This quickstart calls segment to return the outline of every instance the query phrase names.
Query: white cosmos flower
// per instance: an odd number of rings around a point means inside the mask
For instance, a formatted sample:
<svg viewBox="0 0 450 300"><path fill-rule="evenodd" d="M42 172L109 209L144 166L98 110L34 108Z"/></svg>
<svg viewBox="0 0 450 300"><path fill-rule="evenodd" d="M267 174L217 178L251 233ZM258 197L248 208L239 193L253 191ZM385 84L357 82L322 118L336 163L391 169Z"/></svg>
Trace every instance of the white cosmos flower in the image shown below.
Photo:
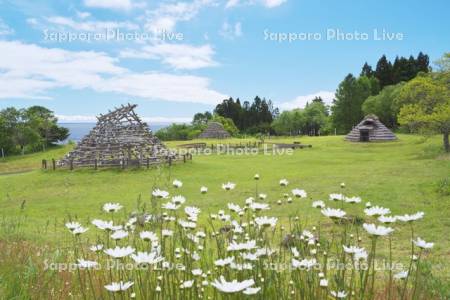
<svg viewBox="0 0 450 300"><path fill-rule="evenodd" d="M119 211L122 207L123 206L118 203L107 203L103 205L103 210L107 212L115 212Z"/></svg>
<svg viewBox="0 0 450 300"><path fill-rule="evenodd" d="M85 228L81 226L79 227L78 227L72 230L72 234L75 235L79 235L86 232L87 230L88 232L88 228Z"/></svg>
<svg viewBox="0 0 450 300"><path fill-rule="evenodd" d="M287 179L281 179L279 182L280 186L287 186L289 183Z"/></svg>
<svg viewBox="0 0 450 300"><path fill-rule="evenodd" d="M261 289L260 287L253 287L255 288L248 287L250 288L246 288L243 292L243 294L250 295L254 295L258 293Z"/></svg>
<svg viewBox="0 0 450 300"><path fill-rule="evenodd" d="M363 226L364 228L369 234L377 236L384 236L389 234L393 232L395 230L389 227L379 226L378 227L374 224L368 224L364 223Z"/></svg>
<svg viewBox="0 0 450 300"><path fill-rule="evenodd" d="M291 191L294 196L300 198L305 198L307 197L307 193L304 190L300 189L294 189Z"/></svg>
<svg viewBox="0 0 450 300"><path fill-rule="evenodd" d="M318 264L315 258L309 259L304 259L300 261L295 259L296 258L292 258L292 266L295 268L299 268L309 270Z"/></svg>
<svg viewBox="0 0 450 300"><path fill-rule="evenodd" d="M378 221L382 223L392 223L396 222L397 218L398 217L392 216L388 216L382 215L378 217Z"/></svg>
<svg viewBox="0 0 450 300"><path fill-rule="evenodd" d="M372 206L371 202L366 202L365 206L367 207L365 208L370 208Z"/></svg>
<svg viewBox="0 0 450 300"><path fill-rule="evenodd" d="M297 248L295 247L291 247L291 251L293 256L296 258L297 258L301 255L300 254Z"/></svg>
<svg viewBox="0 0 450 300"><path fill-rule="evenodd" d="M254 198L252 197L250 197L245 200L245 204L248 206L254 202Z"/></svg>
<svg viewBox="0 0 450 300"><path fill-rule="evenodd" d="M179 225L186 229L192 229L196 228L196 224L195 222L191 222L183 220L178 220Z"/></svg>
<svg viewBox="0 0 450 300"><path fill-rule="evenodd" d="M346 212L340 209L329 208L325 208L321 210L322 214L328 217L333 219L336 218L343 218L346 214Z"/></svg>
<svg viewBox="0 0 450 300"><path fill-rule="evenodd" d="M365 214L369 216L379 216L389 214L391 213L390 209L377 206L375 206L368 208L364 209Z"/></svg>
<svg viewBox="0 0 450 300"><path fill-rule="evenodd" d="M418 220L423 218L424 216L424 212L417 212L416 214L410 215L406 214L402 216L396 216L397 219L403 222L410 222Z"/></svg>
<svg viewBox="0 0 450 300"><path fill-rule="evenodd" d="M270 256L277 251L275 250L273 250L269 248L258 248L255 253L258 257L263 256Z"/></svg>
<svg viewBox="0 0 450 300"><path fill-rule="evenodd" d="M232 203L228 203L227 205L229 210L233 211L237 213L241 212L242 210L242 208L238 205Z"/></svg>
<svg viewBox="0 0 450 300"><path fill-rule="evenodd" d="M110 256L116 258L122 258L128 256L133 253L134 253L135 249L129 246L125 247L121 247L117 246L113 249L108 249L104 250L105 253Z"/></svg>
<svg viewBox="0 0 450 300"><path fill-rule="evenodd" d="M163 198L165 199L169 197L169 192L163 190L157 189L152 192L152 194L153 196L159 198Z"/></svg>
<svg viewBox="0 0 450 300"><path fill-rule="evenodd" d="M178 188L182 187L183 183L179 180L175 179L172 184L174 184L172 185L176 188Z"/></svg>
<svg viewBox="0 0 450 300"><path fill-rule="evenodd" d="M233 190L235 188L236 184L231 182L227 182L229 183L222 184L222 189L229 191L227 190Z"/></svg>
<svg viewBox="0 0 450 300"><path fill-rule="evenodd" d="M119 292L124 291L131 287L134 283L132 282L125 282L119 281L121 282L112 282L111 284L103 286L109 291L112 292Z"/></svg>
<svg viewBox="0 0 450 300"><path fill-rule="evenodd" d="M203 185L200 189L200 191L203 195L204 194L208 192L208 188L204 186Z"/></svg>
<svg viewBox="0 0 450 300"><path fill-rule="evenodd" d="M320 286L323 287L327 287L328 285L328 280L326 279L321 279L319 283Z"/></svg>
<svg viewBox="0 0 450 300"><path fill-rule="evenodd" d="M98 263L94 261L91 261L82 259L78 259L78 264L76 265L80 268L87 269L94 268L98 266Z"/></svg>
<svg viewBox="0 0 450 300"><path fill-rule="evenodd" d="M122 226L120 225L113 226L113 221L106 221L95 219L91 222L91 223L97 227L98 229L105 230L113 231L122 229Z"/></svg>
<svg viewBox="0 0 450 300"><path fill-rule="evenodd" d="M237 263L234 262L230 263L230 268L236 270L242 271L243 270L252 270L253 268L251 264L249 263L235 264Z"/></svg>
<svg viewBox="0 0 450 300"><path fill-rule="evenodd" d="M172 230L164 229L163 229L161 233L162 236L164 237L168 237L173 235L173 231Z"/></svg>
<svg viewBox="0 0 450 300"><path fill-rule="evenodd" d="M142 265L146 264L150 265L155 264L159 262L164 260L165 259L157 254L159 253L153 252L148 253L146 252L139 252L136 254L132 254L131 257L135 262L137 264Z"/></svg>
<svg viewBox="0 0 450 300"><path fill-rule="evenodd" d="M343 246L344 252L351 254L353 254L363 251L365 251L365 249L361 247L361 248L356 246L352 246L348 247L344 245Z"/></svg>
<svg viewBox="0 0 450 300"><path fill-rule="evenodd" d="M259 227L263 227L268 226L275 227L277 222L278 218L274 217L270 217L264 216L263 217L259 217L255 218L255 222Z"/></svg>
<svg viewBox="0 0 450 300"><path fill-rule="evenodd" d="M201 210L197 207L190 206L186 206L184 210L187 215L191 217L197 217L199 213L200 215Z"/></svg>
<svg viewBox="0 0 450 300"><path fill-rule="evenodd" d="M337 298L346 298L347 296L347 292L343 291L330 291L331 295Z"/></svg>
<svg viewBox="0 0 450 300"><path fill-rule="evenodd" d="M314 201L312 204L312 207L315 208L325 208L325 203L323 201L319 200L318 201Z"/></svg>
<svg viewBox="0 0 450 300"><path fill-rule="evenodd" d="M178 195L173 197L172 197L171 201L176 204L179 205L185 203L186 199L184 196Z"/></svg>
<svg viewBox="0 0 450 300"><path fill-rule="evenodd" d="M181 207L180 206L173 202L168 202L162 205L163 210L164 209L171 210L176 210Z"/></svg>
<svg viewBox="0 0 450 300"><path fill-rule="evenodd" d="M261 200L263 200L267 198L267 194L261 193L258 195L258 198Z"/></svg>
<svg viewBox="0 0 450 300"><path fill-rule="evenodd" d="M255 210L253 211L266 210L270 209L269 205L264 203L262 203L252 202L250 205L250 209Z"/></svg>
<svg viewBox="0 0 450 300"><path fill-rule="evenodd" d="M255 261L258 259L258 256L255 254L249 252L247 253L241 253L241 255L244 260Z"/></svg>
<svg viewBox="0 0 450 300"><path fill-rule="evenodd" d="M76 228L81 227L81 224L78 222L69 222L65 224L66 228L67 228L71 231L75 230Z"/></svg>
<svg viewBox="0 0 450 300"><path fill-rule="evenodd" d="M345 200L345 196L343 194L331 193L333 194L329 194L329 200L336 201L343 201Z"/></svg>
<svg viewBox="0 0 450 300"><path fill-rule="evenodd" d="M230 281L232 282L227 282L223 276L222 277L221 275L220 280L216 280L210 284L220 291L226 293L234 293L242 291L254 285L254 280L252 279L245 280L241 282L239 282L236 280Z"/></svg>
<svg viewBox="0 0 450 300"><path fill-rule="evenodd" d="M111 233L111 238L115 240L119 240L124 238L128 236L128 232L122 230L119 230L115 231L112 235Z"/></svg>
<svg viewBox="0 0 450 300"><path fill-rule="evenodd" d="M364 250L354 253L353 257L355 261L363 260L367 260L368 256L368 255L367 251L363 249Z"/></svg>
<svg viewBox="0 0 450 300"><path fill-rule="evenodd" d="M393 276L395 280L396 279L404 279L408 277L408 271L401 271Z"/></svg>
<svg viewBox="0 0 450 300"><path fill-rule="evenodd" d="M191 281L184 281L180 286L180 288L191 288L193 286L194 280L189 280Z"/></svg>
<svg viewBox="0 0 450 300"><path fill-rule="evenodd" d="M154 242L158 242L158 237L154 232L148 231L143 231L141 232L140 233L140 238L143 240Z"/></svg>
<svg viewBox="0 0 450 300"><path fill-rule="evenodd" d="M348 203L360 203L362 201L360 197L356 196L352 197L345 197L345 202Z"/></svg>
<svg viewBox="0 0 450 300"><path fill-rule="evenodd" d="M250 240L250 241L243 243L237 243L234 241L233 240L227 248L227 251L238 251L247 250L251 250L256 248L256 241L254 240Z"/></svg>
<svg viewBox="0 0 450 300"><path fill-rule="evenodd" d="M229 257L221 259L216 260L214 263L216 266L220 266L222 267L230 264L234 261L234 257L232 256L230 257Z"/></svg>
<svg viewBox="0 0 450 300"><path fill-rule="evenodd" d="M194 269L191 271L194 276L201 276L203 273L204 272L200 269Z"/></svg>
<svg viewBox="0 0 450 300"><path fill-rule="evenodd" d="M419 237L418 236L416 240L413 240L413 243L418 247L424 249L431 249L434 245L434 243L428 243L424 240Z"/></svg>
<svg viewBox="0 0 450 300"><path fill-rule="evenodd" d="M98 252L102 250L103 250L103 245L101 244L97 244L99 245L92 245L90 248L90 250L94 252Z"/></svg>

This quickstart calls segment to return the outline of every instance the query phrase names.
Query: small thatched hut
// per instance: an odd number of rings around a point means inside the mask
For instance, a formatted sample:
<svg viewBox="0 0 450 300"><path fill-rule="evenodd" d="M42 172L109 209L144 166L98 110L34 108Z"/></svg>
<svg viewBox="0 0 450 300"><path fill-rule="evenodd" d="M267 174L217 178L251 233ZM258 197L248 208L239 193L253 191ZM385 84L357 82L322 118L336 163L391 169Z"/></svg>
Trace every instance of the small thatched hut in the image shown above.
<svg viewBox="0 0 450 300"><path fill-rule="evenodd" d="M221 123L215 122L209 122L206 129L199 135L199 138L216 138L221 139L230 137L230 134L226 131Z"/></svg>
<svg viewBox="0 0 450 300"><path fill-rule="evenodd" d="M397 138L392 131L388 129L385 125L381 123L377 116L370 114L365 117L358 125L354 127L350 133L346 136L346 140L354 142L361 142L384 141L392 141L397 139Z"/></svg>

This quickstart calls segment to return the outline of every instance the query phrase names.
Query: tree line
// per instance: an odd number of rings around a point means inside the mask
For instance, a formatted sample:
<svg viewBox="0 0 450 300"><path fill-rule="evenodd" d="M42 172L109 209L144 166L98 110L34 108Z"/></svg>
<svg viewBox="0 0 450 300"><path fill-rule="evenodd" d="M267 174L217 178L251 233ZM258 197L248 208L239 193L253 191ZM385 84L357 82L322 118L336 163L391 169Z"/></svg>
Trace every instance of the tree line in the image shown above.
<svg viewBox="0 0 450 300"><path fill-rule="evenodd" d="M17 109L13 107L6 108L0 111L0 150L2 155L9 155L34 151L43 150L52 145L67 139L69 132L68 128L58 126L57 119L52 111L42 106L33 106L26 109Z"/></svg>

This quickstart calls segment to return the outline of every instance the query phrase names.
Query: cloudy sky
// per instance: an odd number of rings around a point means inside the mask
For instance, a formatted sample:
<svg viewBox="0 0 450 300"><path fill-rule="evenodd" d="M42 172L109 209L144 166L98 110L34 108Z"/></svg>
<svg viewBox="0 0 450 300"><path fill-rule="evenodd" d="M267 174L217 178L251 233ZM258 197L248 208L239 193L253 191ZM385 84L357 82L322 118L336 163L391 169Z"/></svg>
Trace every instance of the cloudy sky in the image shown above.
<svg viewBox="0 0 450 300"><path fill-rule="evenodd" d="M123 103L131 102L139 105L138 112L150 122L158 123L188 121L196 112L210 110L224 98L231 96L250 101L257 95L271 99L282 109L301 107L315 96L321 96L330 103L338 83L350 72L358 74L365 60L374 65L383 53L393 60L396 55L408 56L422 51L430 55L432 62L440 57L450 47L449 20L450 3L446 0L427 2L412 0L405 1L263 0L204 0L178 1L110 0L50 1L0 0L0 107L42 105L51 108L64 121L90 121L96 115Z"/></svg>

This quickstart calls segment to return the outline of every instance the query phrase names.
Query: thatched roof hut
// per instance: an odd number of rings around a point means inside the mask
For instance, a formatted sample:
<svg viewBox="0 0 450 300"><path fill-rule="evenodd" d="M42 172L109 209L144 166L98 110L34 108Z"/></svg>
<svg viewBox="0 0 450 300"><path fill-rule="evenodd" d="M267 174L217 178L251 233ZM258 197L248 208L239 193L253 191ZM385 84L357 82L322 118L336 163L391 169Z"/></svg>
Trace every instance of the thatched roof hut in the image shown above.
<svg viewBox="0 0 450 300"><path fill-rule="evenodd" d="M135 163L142 163L148 159L152 161L161 161L174 156L152 133L147 124L140 119L134 111L135 105L129 104L111 111L107 114L97 117L98 121L94 128L86 135L72 151L59 161L59 165L67 165L71 164L81 166L85 166L94 164L94 162L100 165L116 165L125 160Z"/></svg>
<svg viewBox="0 0 450 300"><path fill-rule="evenodd" d="M230 134L226 131L221 123L215 122L209 122L206 129L199 135L199 138L216 138L220 139L225 138L229 138Z"/></svg>
<svg viewBox="0 0 450 300"><path fill-rule="evenodd" d="M380 121L376 115L370 114L365 117L358 125L354 127L350 133L346 136L346 140L356 142L362 142L385 141L392 141L397 139L394 133L390 130L383 124Z"/></svg>

